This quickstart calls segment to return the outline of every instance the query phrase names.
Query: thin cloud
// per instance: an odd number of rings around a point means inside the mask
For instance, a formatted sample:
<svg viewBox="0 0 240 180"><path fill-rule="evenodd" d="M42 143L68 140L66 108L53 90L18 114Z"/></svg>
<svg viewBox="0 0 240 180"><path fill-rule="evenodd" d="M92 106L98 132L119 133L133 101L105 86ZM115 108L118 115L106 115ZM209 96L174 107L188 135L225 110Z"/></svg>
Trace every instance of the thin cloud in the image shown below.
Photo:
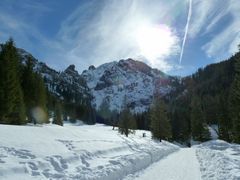
<svg viewBox="0 0 240 180"><path fill-rule="evenodd" d="M189 29L189 35L191 39L197 39L205 37L208 37L208 41L204 44L203 44L201 49L205 52L208 57L220 60L229 56L229 54L233 54L237 49L237 45L240 41L240 29L239 31L240 23L240 5L239 0L221 0L223 1L216 0L206 1L198 0L194 0L193 3L194 10L192 14L192 18ZM228 16L229 20L227 22L226 19Z"/></svg>
<svg viewBox="0 0 240 180"><path fill-rule="evenodd" d="M216 3L215 6L215 10L211 10L214 11L212 12L205 11L206 15L210 14L211 20L210 18L211 21L204 31L203 30L204 34L212 33L217 27L219 30L219 26L223 26L222 30L216 33L215 31L215 35L211 40L204 45L203 44L202 48L206 53L208 57L216 59L218 61L223 59L221 58L226 58L231 54L235 53L237 50L237 46L240 42L240 29L239 31L240 23L240 5L238 1L236 0L230 0L228 1L224 1L216 6ZM229 17L228 23L227 25L223 24L221 24L226 17ZM214 7L214 4L209 5ZM214 17L211 14L214 12ZM207 20L206 23L208 23ZM210 2L213 3L215 2Z"/></svg>
<svg viewBox="0 0 240 180"><path fill-rule="evenodd" d="M106 1L100 6L92 2L90 2L79 7L62 23L61 28L58 34L59 40L68 49L70 50L67 54L71 57L75 56L80 58L78 61L86 61L86 64L90 64L99 65L106 62L132 57L136 57L140 55L140 48L136 40L136 30L145 24L166 24L170 28L171 22L165 22L167 14L171 13L172 4L164 4L159 1L135 1L114 1ZM156 66L165 71L169 71L171 64L167 65L168 61L163 57L154 60L157 61ZM168 55L179 53L178 42L178 37L173 35L175 43L172 45ZM94 9L94 11L89 11L86 9ZM70 64L72 61L70 58L69 60ZM150 61L145 61L150 64ZM174 32L173 28L172 32Z"/></svg>

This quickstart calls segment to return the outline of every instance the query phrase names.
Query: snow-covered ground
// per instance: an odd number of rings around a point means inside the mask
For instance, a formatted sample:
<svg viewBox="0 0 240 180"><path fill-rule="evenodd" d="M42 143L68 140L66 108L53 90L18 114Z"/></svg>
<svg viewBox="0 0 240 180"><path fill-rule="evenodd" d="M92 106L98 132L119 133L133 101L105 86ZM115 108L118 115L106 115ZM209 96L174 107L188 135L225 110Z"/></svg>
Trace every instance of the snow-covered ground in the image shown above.
<svg viewBox="0 0 240 180"><path fill-rule="evenodd" d="M196 154L199 161L202 175L202 179L210 180L214 179L221 180L240 180L240 145L235 144L231 144L221 140L212 140L193 147L196 149Z"/></svg>
<svg viewBox="0 0 240 180"><path fill-rule="evenodd" d="M235 144L231 144L221 140L212 140L195 146L191 148L182 148L178 151L171 154L150 166L142 171L136 173L132 175L128 175L124 180L148 180L150 179L185 180L240 180L240 145Z"/></svg>
<svg viewBox="0 0 240 180"><path fill-rule="evenodd" d="M36 179L78 179L83 180L88 179L93 180L116 180L120 179L131 180L133 179L138 180L158 179L165 180L196 180L200 179L207 180L240 180L240 145L232 144L219 140L212 140L190 148L183 148L164 141L162 143L152 140L150 132L144 131L136 131L136 134L126 137L118 133L117 130L112 130L112 127L97 124L93 126L85 125L81 123L76 123L75 125L67 124L63 127L55 125L29 126L18 126L0 125L0 179L11 179L15 180ZM142 133L146 133L147 137L142 137Z"/></svg>
<svg viewBox="0 0 240 180"><path fill-rule="evenodd" d="M28 179L102 179L121 179L127 175L132 174L147 167L152 163L157 161L171 153L179 150L179 147L167 142L156 142L152 140L149 132L143 131L136 131L136 135L132 135L128 138L115 132L110 126L98 125L91 126L87 125L75 125L67 124L63 127L55 125L31 126L18 126L0 125L0 179L11 179L15 180ZM143 132L147 133L147 137L142 137Z"/></svg>

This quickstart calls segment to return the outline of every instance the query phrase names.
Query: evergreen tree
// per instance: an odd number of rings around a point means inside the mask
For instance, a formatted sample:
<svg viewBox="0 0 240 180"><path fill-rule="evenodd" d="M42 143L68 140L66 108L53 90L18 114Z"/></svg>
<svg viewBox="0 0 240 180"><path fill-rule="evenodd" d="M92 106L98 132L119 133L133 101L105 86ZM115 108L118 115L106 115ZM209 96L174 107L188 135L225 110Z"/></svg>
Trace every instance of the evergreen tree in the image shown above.
<svg viewBox="0 0 240 180"><path fill-rule="evenodd" d="M30 56L28 56L27 59L25 66L24 65L23 70L22 79L23 79L22 83L22 87L24 96L24 100L26 108L26 111L28 119L29 122L33 122L33 119L31 113L32 108L36 106L35 99L34 94L35 96L36 87L34 87L35 82L33 68L33 64L32 60Z"/></svg>
<svg viewBox="0 0 240 180"><path fill-rule="evenodd" d="M135 133L136 127L137 129L136 121L128 108L126 108L120 113L120 117L118 127L119 131L121 134L125 134L128 138L128 136L130 133Z"/></svg>
<svg viewBox="0 0 240 180"><path fill-rule="evenodd" d="M153 138L161 140L169 140L171 137L171 127L169 119L167 113L167 109L166 105L163 100L162 100L159 98L156 99L155 99L152 106L151 105L150 114L150 127L152 134Z"/></svg>
<svg viewBox="0 0 240 180"><path fill-rule="evenodd" d="M208 95L204 95L206 96L203 96L201 101L203 105L203 113L206 123L211 124L217 124L217 119L218 119L217 115L219 110L218 111L219 107L219 100L218 96L214 95L216 96Z"/></svg>
<svg viewBox="0 0 240 180"><path fill-rule="evenodd" d="M104 124L110 125L113 124L109 121L111 121L111 117L112 111L111 113L109 102L107 100L103 100L100 106L98 111L98 115L102 118L103 118L104 122Z"/></svg>
<svg viewBox="0 0 240 180"><path fill-rule="evenodd" d="M37 121L39 120L34 119L32 115L32 110L37 107L42 109L41 110L46 114L47 114L47 95L45 85L41 76L41 75L33 71L33 60L31 56L28 56L27 59L25 67L23 69L23 73L22 77L23 81L22 82L22 86L24 94L24 100L26 105L29 122ZM48 118L46 115L45 118L41 120L42 121L37 123L46 123L48 122Z"/></svg>
<svg viewBox="0 0 240 180"><path fill-rule="evenodd" d="M240 52L238 52L235 56L234 58L235 62L235 76L231 89L229 97L230 104L229 105L230 115L233 125L233 138L235 142L240 143Z"/></svg>
<svg viewBox="0 0 240 180"><path fill-rule="evenodd" d="M0 54L0 109L0 121L1 123L12 124L23 124L26 122L25 113L25 108L23 99L23 95L20 82L20 65L18 53L13 41L11 38L2 46L2 50Z"/></svg>
<svg viewBox="0 0 240 180"><path fill-rule="evenodd" d="M123 102L123 109L121 113L120 114L118 125L118 129L121 134L125 134L128 138L129 133L135 133L135 129L137 129L137 126L136 121L130 110L127 105L127 99L125 95Z"/></svg>
<svg viewBox="0 0 240 180"><path fill-rule="evenodd" d="M57 102L55 106L54 117L53 118L53 122L51 123L63 126L62 112L62 108L60 102Z"/></svg>
<svg viewBox="0 0 240 180"><path fill-rule="evenodd" d="M230 120L229 120L227 108L227 103L225 103L225 99L228 99L222 94L221 94L218 99L219 99L219 103L218 108L219 106L218 113L218 132L219 138L229 142L230 140L231 142L231 127L232 125Z"/></svg>
<svg viewBox="0 0 240 180"><path fill-rule="evenodd" d="M113 128L112 127L113 131L117 125L119 121L119 114L117 110L113 110L111 113L111 124Z"/></svg>
<svg viewBox="0 0 240 180"><path fill-rule="evenodd" d="M192 137L194 140L201 141L208 140L210 136L207 126L204 120L204 116L201 104L201 100L199 97L195 96L192 97L191 106L191 127Z"/></svg>
<svg viewBox="0 0 240 180"><path fill-rule="evenodd" d="M44 119L43 123L49 123L48 117L47 114L47 97L46 88L43 80L40 74L35 73L35 79L34 77L36 84L35 83L36 90L35 97L36 101L36 105L42 109L46 115L45 119Z"/></svg>
<svg viewBox="0 0 240 180"><path fill-rule="evenodd" d="M87 118L86 116L87 121L87 125L88 124L92 125L96 123L96 112L94 108L92 108L90 101L88 104L87 102L86 108L87 108L86 112L87 110L87 116L86 114Z"/></svg>
<svg viewBox="0 0 240 180"><path fill-rule="evenodd" d="M174 101L176 103L172 109L171 118L172 132L172 136L173 140L179 141L182 142L187 142L187 144L190 140L190 120L189 107L189 103L186 99L185 97L184 97Z"/></svg>

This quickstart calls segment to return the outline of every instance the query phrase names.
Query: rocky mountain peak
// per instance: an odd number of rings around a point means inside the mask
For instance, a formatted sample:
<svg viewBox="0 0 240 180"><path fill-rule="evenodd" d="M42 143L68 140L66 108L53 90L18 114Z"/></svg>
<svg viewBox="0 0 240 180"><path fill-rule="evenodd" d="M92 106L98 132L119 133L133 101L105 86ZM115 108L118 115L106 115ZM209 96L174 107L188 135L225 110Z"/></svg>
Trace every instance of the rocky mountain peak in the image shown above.
<svg viewBox="0 0 240 180"><path fill-rule="evenodd" d="M130 58L125 60L121 60L118 62L112 62L104 64L96 68L90 68L82 73L82 77L86 80L87 84L90 89L93 96L92 104L98 109L107 99L107 101L111 110L116 110L120 111L122 109L123 105L124 98L126 97L127 101L127 106L134 112L141 112L146 111L149 107L152 101L154 94L158 94L163 95L167 94L171 89L171 84L173 79L157 69L153 69L143 62L139 61Z"/></svg>
<svg viewBox="0 0 240 180"><path fill-rule="evenodd" d="M71 64L73 65L70 65L66 68L64 72L70 74L75 74L79 75L77 70L75 70L75 65Z"/></svg>

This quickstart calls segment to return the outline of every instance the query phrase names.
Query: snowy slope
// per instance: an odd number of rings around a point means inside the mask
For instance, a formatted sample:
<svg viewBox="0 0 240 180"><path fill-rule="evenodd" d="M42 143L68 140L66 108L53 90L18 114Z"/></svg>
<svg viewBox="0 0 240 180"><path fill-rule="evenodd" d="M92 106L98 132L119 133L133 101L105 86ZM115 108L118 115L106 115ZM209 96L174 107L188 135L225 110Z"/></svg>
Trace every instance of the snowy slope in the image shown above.
<svg viewBox="0 0 240 180"><path fill-rule="evenodd" d="M175 79L171 77L156 69L153 69L144 63L142 62L131 59L121 60L118 62L113 62L104 64L96 68L91 65L88 70L85 70L82 74L87 83L87 84L91 91L94 98L92 104L98 109L104 100L108 102L111 110L116 110L120 111L123 106L124 99L126 96L127 105L132 111L137 112L142 112L147 110L152 101L154 93L155 94L165 95L172 90L172 83Z"/></svg>
<svg viewBox="0 0 240 180"><path fill-rule="evenodd" d="M166 142L159 143L152 140L149 132L146 132L148 137L142 138L143 131L137 131L135 135L131 135L129 138L119 135L117 131L113 131L112 127L100 125L90 126L87 125L75 126L69 124L62 127L54 125L32 126L18 126L0 125L0 179L58 179L105 179L118 179L147 167L152 163L173 152L178 150L178 147Z"/></svg>
<svg viewBox="0 0 240 180"><path fill-rule="evenodd" d="M196 153L200 164L202 175L202 179L205 180L210 180L214 179L223 180L227 179L228 180L239 180L240 178L240 145L238 144L231 144L221 140L214 140L203 143L193 147L196 149Z"/></svg>

